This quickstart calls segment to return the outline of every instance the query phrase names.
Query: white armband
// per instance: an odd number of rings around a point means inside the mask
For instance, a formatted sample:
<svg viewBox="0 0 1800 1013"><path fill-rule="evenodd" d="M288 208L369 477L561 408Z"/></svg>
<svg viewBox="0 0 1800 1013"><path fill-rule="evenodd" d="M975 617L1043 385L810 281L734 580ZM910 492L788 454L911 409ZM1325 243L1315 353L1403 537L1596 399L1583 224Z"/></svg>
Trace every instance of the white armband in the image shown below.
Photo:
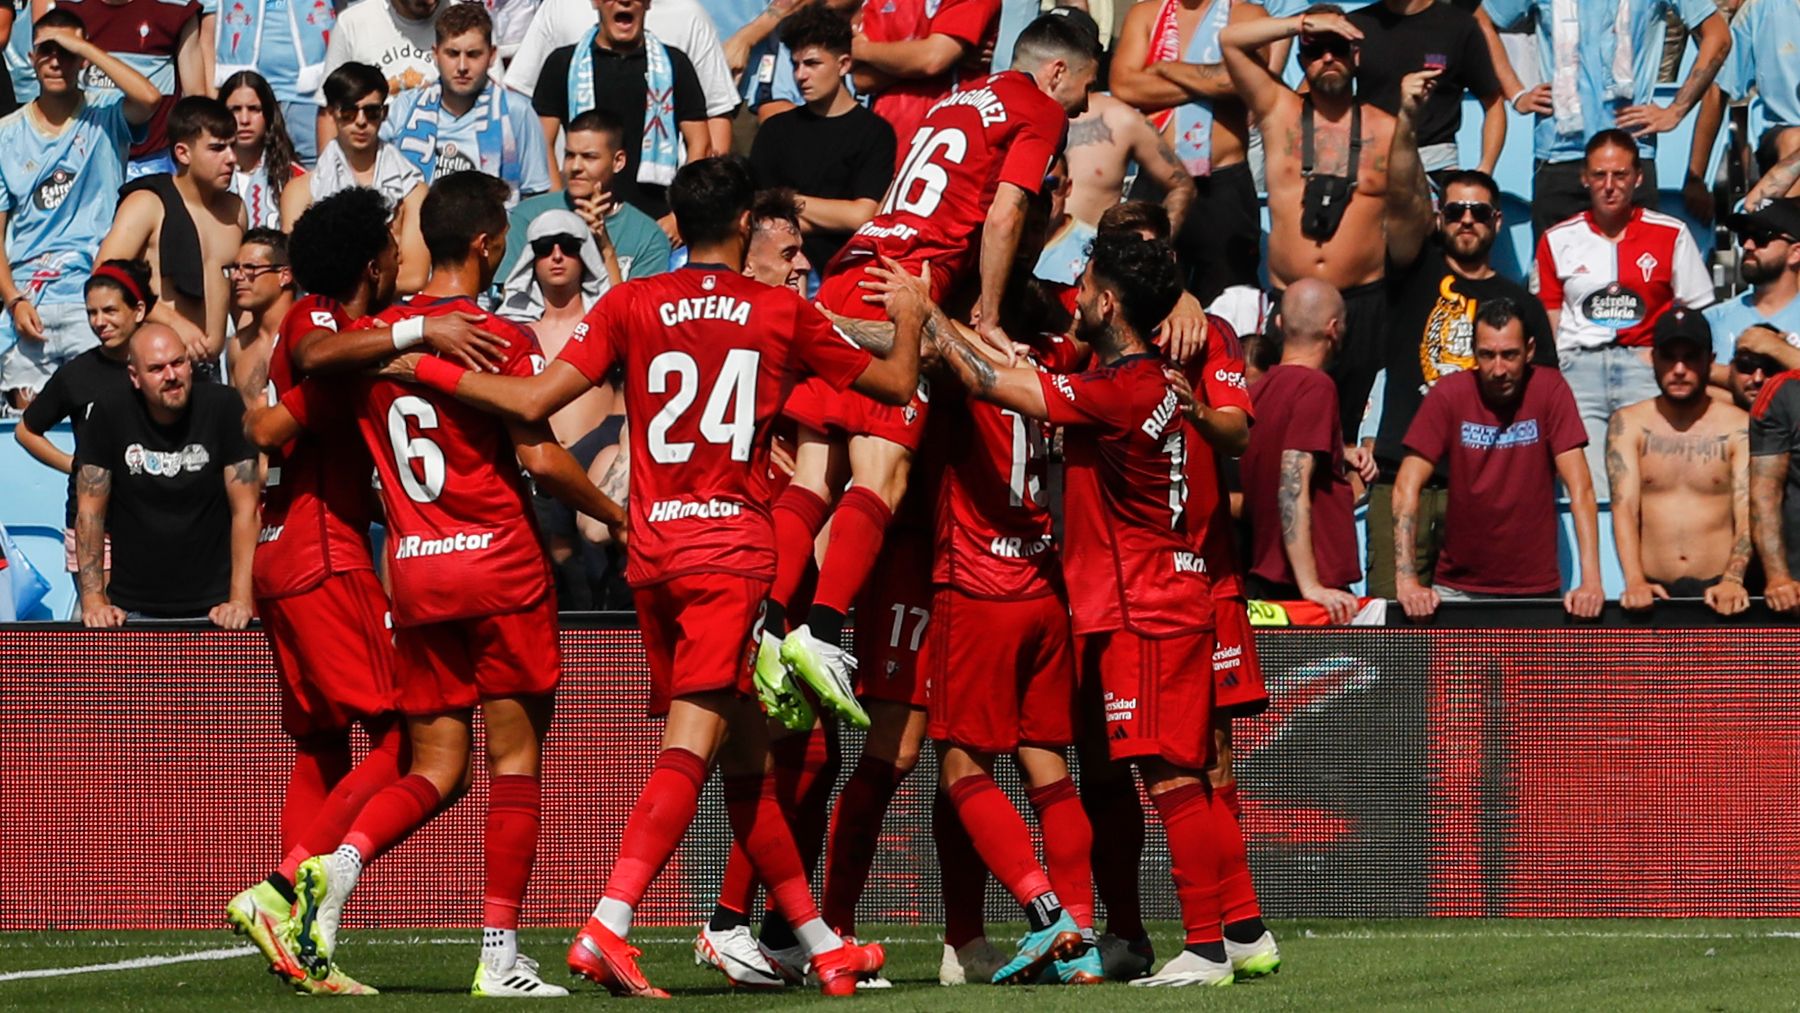
<svg viewBox="0 0 1800 1013"><path fill-rule="evenodd" d="M394 324L390 329L390 335L395 350L404 350L423 342L425 318L421 316L408 318Z"/></svg>

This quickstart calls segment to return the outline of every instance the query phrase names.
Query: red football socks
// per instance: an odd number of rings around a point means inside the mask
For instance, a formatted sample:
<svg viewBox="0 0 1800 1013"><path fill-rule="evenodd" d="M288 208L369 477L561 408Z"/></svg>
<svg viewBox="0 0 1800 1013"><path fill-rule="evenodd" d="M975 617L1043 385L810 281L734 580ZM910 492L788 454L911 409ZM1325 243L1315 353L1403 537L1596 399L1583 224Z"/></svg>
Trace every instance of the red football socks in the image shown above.
<svg viewBox="0 0 1800 1013"><path fill-rule="evenodd" d="M1238 810L1235 784L1213 789L1213 816L1220 843L1220 892L1224 923L1230 925L1253 919L1260 919L1260 909L1247 860L1247 850L1240 823L1237 818Z"/></svg>
<svg viewBox="0 0 1800 1013"><path fill-rule="evenodd" d="M1042 834L1045 865L1050 880L1063 906L1081 929L1093 928L1093 877L1090 863L1094 835L1071 780L1065 777L1057 782L1029 789L1027 795L1037 814Z"/></svg>
<svg viewBox="0 0 1800 1013"><path fill-rule="evenodd" d="M933 809L933 832L945 911L944 940L955 950L969 942L985 936L984 905L987 869L945 791L941 786L935 794Z"/></svg>
<svg viewBox="0 0 1800 1013"><path fill-rule="evenodd" d="M332 790L351 768L351 750L348 730L340 732L319 734L295 740L295 755L280 814L281 846L284 855L301 844L307 830ZM334 847L338 840L333 839L327 847Z"/></svg>
<svg viewBox="0 0 1800 1013"><path fill-rule="evenodd" d="M770 742L777 798L791 828L803 868L815 869L824 838L827 806L837 777L835 736L831 728L821 723L806 733L781 737ZM740 915L749 913L759 882L743 848L734 841L726 865L717 906Z"/></svg>
<svg viewBox="0 0 1800 1013"><path fill-rule="evenodd" d="M317 807L311 820L287 853L276 872L289 882L293 880L299 866L306 858L332 850L342 841L351 823L375 795L397 781L400 775L403 750L407 741L404 727L398 719L390 717L365 724L371 743L370 749L361 762L341 778Z"/></svg>
<svg viewBox="0 0 1800 1013"><path fill-rule="evenodd" d="M418 774L409 774L376 794L363 808L342 842L356 849L365 863L371 862L431 817L442 801L440 793L430 780Z"/></svg>
<svg viewBox="0 0 1800 1013"><path fill-rule="evenodd" d="M1091 866L1097 897L1107 908L1107 931L1125 940L1139 940L1148 934L1142 920L1138 873L1144 847L1144 815L1135 780L1128 775L1121 779L1103 781L1084 788L1082 802L1091 826L1105 828L1104 833L1094 834Z"/></svg>
<svg viewBox="0 0 1800 1013"><path fill-rule="evenodd" d="M621 840L619 854L602 895L635 908L654 877L661 871L695 816L700 791L709 770L701 756L679 747L662 750L628 820Z"/></svg>
<svg viewBox="0 0 1800 1013"><path fill-rule="evenodd" d="M536 855L541 813L541 785L536 775L495 775L491 785L484 846L486 871L482 926L489 929L517 929L522 904Z"/></svg>
<svg viewBox="0 0 1800 1013"><path fill-rule="evenodd" d="M761 774L728 778L723 783L723 794L735 841L742 846L759 878L768 886L771 904L790 926L799 927L818 918L819 914L791 834L776 797L773 778Z"/></svg>
<svg viewBox="0 0 1800 1013"><path fill-rule="evenodd" d="M772 509L777 557L776 575L768 597L784 611L789 608L814 558L815 541L829 513L829 505L813 491L791 483L777 499ZM786 628L769 628L777 638L786 634Z"/></svg>
<svg viewBox="0 0 1800 1013"><path fill-rule="evenodd" d="M893 795L903 777L893 764L865 754L842 789L831 823L822 906L823 915L829 925L841 934L854 935L856 905L864 891L878 846L883 820Z"/></svg>
<svg viewBox="0 0 1800 1013"><path fill-rule="evenodd" d="M1023 907L1029 907L1034 900L1051 890L1050 881L1037 862L1028 829L1017 809L986 773L976 773L961 778L950 786L948 794L977 851L987 866Z"/></svg>
<svg viewBox="0 0 1800 1013"><path fill-rule="evenodd" d="M864 486L852 486L842 497L832 515L831 529L814 599L814 609L825 608L840 613L847 613L853 600L864 583L878 557L892 512L879 495ZM822 639L835 639L814 630Z"/></svg>
<svg viewBox="0 0 1800 1013"><path fill-rule="evenodd" d="M1212 818L1210 793L1207 784L1195 783L1175 788L1153 797L1166 834L1178 901L1188 944L1219 943L1222 939L1222 910L1220 904L1219 874L1220 864L1218 829Z"/></svg>

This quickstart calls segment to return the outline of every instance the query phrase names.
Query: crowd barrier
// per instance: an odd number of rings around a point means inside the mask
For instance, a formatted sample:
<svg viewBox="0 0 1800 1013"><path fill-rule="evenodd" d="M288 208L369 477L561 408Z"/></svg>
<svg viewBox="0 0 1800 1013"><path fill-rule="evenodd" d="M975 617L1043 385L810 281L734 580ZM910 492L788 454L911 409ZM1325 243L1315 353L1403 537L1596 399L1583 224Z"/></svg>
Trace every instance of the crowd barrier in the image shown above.
<svg viewBox="0 0 1800 1013"><path fill-rule="evenodd" d="M1266 715L1237 724L1240 781L1252 861L1266 911L1275 916L1800 916L1800 882L1791 874L1800 833L1800 628L1759 616L1724 626L1694 603L1663 604L1653 620L1569 625L1552 603L1500 608L1449 607L1433 627L1262 630L1258 639L1274 700ZM276 814L291 752L281 732L270 661L261 635L169 626L93 632L65 626L0 626L0 830L11 864L0 884L0 930L209 927L232 892L264 874L276 859ZM562 638L566 674L546 758L542 847L525 913L527 924L578 925L596 899L628 812L654 757L660 727L643 716L648 674L629 615L566 617ZM372 868L349 916L355 926L468 926L480 914L482 775L470 795ZM864 920L931 923L941 916L929 824L933 769L928 757L897 794L861 914ZM692 924L710 912L728 837L715 779L708 787L697 824L639 912L645 924ZM1175 916L1165 850L1153 825L1141 875L1151 916ZM1017 909L990 883L989 915L1012 919Z"/></svg>

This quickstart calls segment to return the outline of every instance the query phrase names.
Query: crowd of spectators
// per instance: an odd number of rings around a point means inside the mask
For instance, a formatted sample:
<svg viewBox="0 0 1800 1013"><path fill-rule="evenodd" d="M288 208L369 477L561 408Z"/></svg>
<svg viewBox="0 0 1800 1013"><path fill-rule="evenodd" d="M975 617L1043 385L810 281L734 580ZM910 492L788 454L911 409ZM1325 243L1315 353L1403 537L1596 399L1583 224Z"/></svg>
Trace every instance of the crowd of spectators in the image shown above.
<svg viewBox="0 0 1800 1013"><path fill-rule="evenodd" d="M1167 219L1193 301L1246 337L1257 422L1240 466L1240 526L1258 595L1315 601L1337 622L1356 613L1355 584L1424 617L1442 600L1559 594L1579 616L1601 608L1599 506L1608 502L1627 608L1690 595L1730 614L1765 587L1771 604L1800 611L1800 387L1784 381L1800 364L1800 64L1800 8L1783 0L1400 0L1303 7L1300 0L1076 0L1058 9L1090 33L1107 59L1088 110L1072 120L1036 275L1072 284L1102 215L1130 200L1134 215ZM243 494L258 481L234 421L263 391L279 324L297 296L284 235L315 200L352 186L382 193L398 243L400 293L417 290L428 271L417 208L435 177L477 168L507 183L512 221L489 309L533 329L550 357L608 287L672 269L684 256L663 192L682 162L732 151L746 156L773 203L756 217L770 269L807 291L847 237L877 213L930 105L1010 59L1011 40L1040 0L355 0L17 0L0 10L9 73L0 78L0 396L28 453L70 476L69 563L87 607L234 620L256 527ZM539 514L566 607L615 607L626 601L607 533L544 501ZM600 387L555 415L554 433L597 478L622 484L622 400L616 385ZM1507 225L1497 170L1507 145L1531 145L1532 178L1506 182L1528 199L1536 255L1511 277L1493 255ZM1693 116L1687 177L1658 181L1655 145ZM1574 521L1573 573L1557 566L1561 500ZM478 319L442 321L479 363ZM1479 150L1458 150L1465 108L1480 110ZM1692 228L1718 222L1721 250L1710 265ZM1710 158L1728 118L1741 125L1722 168ZM73 456L44 435L64 419L76 430ZM1508 136L1508 109L1532 119L1531 137ZM1357 505L1366 503L1366 556L1358 550Z"/></svg>

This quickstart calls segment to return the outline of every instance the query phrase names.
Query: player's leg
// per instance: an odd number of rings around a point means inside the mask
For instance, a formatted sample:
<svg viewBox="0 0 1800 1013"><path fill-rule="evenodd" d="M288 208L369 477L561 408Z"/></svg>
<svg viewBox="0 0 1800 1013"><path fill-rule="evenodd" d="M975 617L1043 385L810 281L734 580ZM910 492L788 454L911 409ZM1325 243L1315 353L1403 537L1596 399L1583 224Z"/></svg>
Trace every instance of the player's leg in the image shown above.
<svg viewBox="0 0 1800 1013"><path fill-rule="evenodd" d="M1245 979L1273 973L1280 968L1280 954L1274 938L1263 921L1249 866L1239 811L1231 745L1231 719L1219 716L1215 721L1215 749L1218 757L1208 772L1215 818L1221 830L1220 892L1225 948L1237 977Z"/></svg>
<svg viewBox="0 0 1800 1013"><path fill-rule="evenodd" d="M878 847L883 822L895 791L916 766L925 737L927 718L924 708L887 700L872 700L866 705L872 721L859 761L841 791L830 822L822 909L827 923L845 935L855 935L855 909L865 889Z"/></svg>
<svg viewBox="0 0 1800 1013"><path fill-rule="evenodd" d="M944 951L940 962L939 977L940 985L961 985L972 981L990 983L993 975L1010 958L991 944L985 936L984 907L988 871L941 784L934 793L932 828L945 914Z"/></svg>
<svg viewBox="0 0 1800 1013"><path fill-rule="evenodd" d="M788 728L796 731L810 726L814 717L811 702L799 691L780 655L781 641L788 631L788 611L813 565L816 540L828 517L835 490L841 489L848 466L843 438L832 438L820 429L803 423L798 424L794 453L795 472L772 508L777 554L777 572L765 606L755 670L756 690L768 713ZM822 396L804 389L795 395Z"/></svg>
<svg viewBox="0 0 1800 1013"><path fill-rule="evenodd" d="M782 643L782 658L820 697L822 702L864 728L870 720L852 691L851 674L857 662L839 647L845 616L879 555L886 528L906 488L913 450L883 436L856 434L849 441L851 484L832 512L830 531L813 601L806 623L794 629Z"/></svg>
<svg viewBox="0 0 1800 1013"><path fill-rule="evenodd" d="M482 952L472 993L477 995L547 997L566 995L568 990L541 980L536 962L518 953L517 934L519 915L536 856L542 809L540 772L542 743L550 725L555 700L550 694L487 699L482 704L490 779L489 802L484 838L485 873Z"/></svg>
<svg viewBox="0 0 1800 1013"><path fill-rule="evenodd" d="M1233 978L1220 927L1222 914L1219 889L1219 875L1221 851L1219 828L1212 811L1211 791L1203 770L1178 766L1158 757L1140 759L1139 767L1167 840L1185 938L1184 950L1150 978L1138 979L1137 983L1154 985L1229 984Z"/></svg>
<svg viewBox="0 0 1800 1013"><path fill-rule="evenodd" d="M1097 899L1107 910L1106 930L1098 940L1103 967L1109 980L1127 981L1150 974L1155 958L1151 940L1143 921L1138 877L1144 845L1145 816L1131 765L1112 760L1107 742L1099 660L1106 637L1083 637L1078 654L1082 668L1078 749L1080 772L1079 795L1091 826L1105 827L1107 832L1094 835L1091 863Z"/></svg>
<svg viewBox="0 0 1800 1013"><path fill-rule="evenodd" d="M1104 980L1094 925L1094 893L1091 857L1094 835L1073 782L1062 750L1021 745L1016 756L1026 784L1027 796L1036 814L1042 834L1044 866L1057 895L1090 948L1074 960L1058 961L1058 979L1068 984L1097 984Z"/></svg>
<svg viewBox="0 0 1800 1013"><path fill-rule="evenodd" d="M1020 904L1029 926L1016 955L992 976L996 983L1030 983L1055 960L1075 957L1086 947L1072 917L1065 911L1033 849L1030 832L1016 808L992 778L994 755L941 741L939 755L944 789L983 861Z"/></svg>
<svg viewBox="0 0 1800 1013"><path fill-rule="evenodd" d="M292 850L301 840L305 831L333 789L352 768L353 762L349 727L334 728L293 737L295 754L284 796L280 815L281 849L284 854Z"/></svg>

